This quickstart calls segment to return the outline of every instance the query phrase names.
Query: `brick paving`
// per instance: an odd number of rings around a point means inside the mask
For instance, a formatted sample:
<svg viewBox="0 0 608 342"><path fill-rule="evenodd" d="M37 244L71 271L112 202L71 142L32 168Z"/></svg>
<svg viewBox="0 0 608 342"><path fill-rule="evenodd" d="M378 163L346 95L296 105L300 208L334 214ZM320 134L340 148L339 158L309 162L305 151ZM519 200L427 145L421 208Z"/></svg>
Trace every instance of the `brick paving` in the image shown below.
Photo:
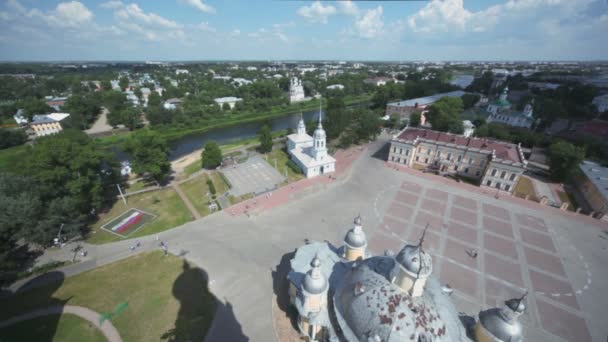
<svg viewBox="0 0 608 342"><path fill-rule="evenodd" d="M556 253L557 246L542 216L534 216L510 211L505 208L458 195L452 195L441 190L425 188L416 184L404 182L389 203L383 219L384 233L374 235L370 242L370 248L377 253L383 253L387 248L397 252L402 246L402 238L411 243L417 243L425 226L429 224L424 246L432 254L437 275L441 281L453 287L460 298L469 303L485 303L485 307L492 306L502 306L505 300L530 291L528 298L530 308L538 307L538 312L531 309L524 316L526 323L537 322L544 333L557 336L569 341L589 341L589 334L575 295L575 288L570 284L560 257ZM554 305L556 311L551 314L561 325L550 321L544 317L541 325L538 315L542 309L550 311ZM575 319L573 330L564 329L566 319ZM477 250L477 257L472 257L469 252Z"/></svg>

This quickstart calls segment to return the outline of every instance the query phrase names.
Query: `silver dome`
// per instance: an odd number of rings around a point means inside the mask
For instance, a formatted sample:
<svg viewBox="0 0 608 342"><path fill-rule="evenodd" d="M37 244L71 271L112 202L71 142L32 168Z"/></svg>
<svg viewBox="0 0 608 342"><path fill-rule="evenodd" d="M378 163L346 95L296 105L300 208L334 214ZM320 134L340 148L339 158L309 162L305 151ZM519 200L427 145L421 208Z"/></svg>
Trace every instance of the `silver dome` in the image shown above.
<svg viewBox="0 0 608 342"><path fill-rule="evenodd" d="M361 226L362 224L362 219L360 215L358 215L354 220L354 224L357 226Z"/></svg>
<svg viewBox="0 0 608 342"><path fill-rule="evenodd" d="M407 270L410 272L418 274L418 273L423 276L428 276L432 271L432 263L431 256L423 250L422 250L420 246L407 245L400 250L395 259L400 264Z"/></svg>
<svg viewBox="0 0 608 342"><path fill-rule="evenodd" d="M311 269L307 272L303 282L303 289L307 292L311 294L319 294L323 292L327 289L328 285L327 280L320 270L321 261L316 255L311 262Z"/></svg>
<svg viewBox="0 0 608 342"><path fill-rule="evenodd" d="M348 231L343 241L350 247L355 248L361 248L367 246L366 236L362 229L361 225L357 225Z"/></svg>
<svg viewBox="0 0 608 342"><path fill-rule="evenodd" d="M526 308L524 301L527 295L527 293L525 293L522 297L518 298L508 299L510 300L505 301L505 305L517 315L520 315L524 313Z"/></svg>
<svg viewBox="0 0 608 342"><path fill-rule="evenodd" d="M519 342L523 341L522 330L520 323L516 320L509 320L504 314L503 309L493 308L480 312L479 316L479 320L482 326L500 341L511 342Z"/></svg>

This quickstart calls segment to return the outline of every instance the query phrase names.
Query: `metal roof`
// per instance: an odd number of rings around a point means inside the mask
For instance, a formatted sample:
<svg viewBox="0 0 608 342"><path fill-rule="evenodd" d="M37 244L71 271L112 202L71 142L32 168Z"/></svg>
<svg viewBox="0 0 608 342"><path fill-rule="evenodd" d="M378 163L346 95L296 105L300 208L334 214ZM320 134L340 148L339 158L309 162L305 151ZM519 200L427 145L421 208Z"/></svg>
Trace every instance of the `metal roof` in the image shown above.
<svg viewBox="0 0 608 342"><path fill-rule="evenodd" d="M608 201L608 168L591 161L583 161L579 167L581 170L587 177L596 187L599 191L604 199L604 201Z"/></svg>
<svg viewBox="0 0 608 342"><path fill-rule="evenodd" d="M417 104L419 106L424 106L429 105L435 102L444 97L459 97L463 96L466 92L459 90L455 91L437 94L430 96L401 101L398 102L388 103L387 106L412 107L413 107Z"/></svg>

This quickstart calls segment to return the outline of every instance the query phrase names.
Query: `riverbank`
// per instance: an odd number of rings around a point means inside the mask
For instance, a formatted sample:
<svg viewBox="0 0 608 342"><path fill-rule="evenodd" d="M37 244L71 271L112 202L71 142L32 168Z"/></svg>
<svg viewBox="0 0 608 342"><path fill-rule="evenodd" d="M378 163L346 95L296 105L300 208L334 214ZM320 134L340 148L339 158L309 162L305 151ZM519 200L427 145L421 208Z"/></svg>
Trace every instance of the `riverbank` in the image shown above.
<svg viewBox="0 0 608 342"><path fill-rule="evenodd" d="M238 125L251 123L274 119L280 117L299 113L299 112L315 110L319 108L319 100L313 99L313 100L283 109L276 109L270 110L268 114L252 113L245 113L225 116L225 117L210 124L199 127L190 128L176 127L160 127L153 129L162 135L167 141L172 142L188 136L205 133L211 130L225 128ZM105 137L96 138L102 146L107 147L118 145L125 141L132 132L126 132ZM366 95L354 98L350 97L346 97L344 102L346 106L353 106L362 104L370 101L373 95Z"/></svg>

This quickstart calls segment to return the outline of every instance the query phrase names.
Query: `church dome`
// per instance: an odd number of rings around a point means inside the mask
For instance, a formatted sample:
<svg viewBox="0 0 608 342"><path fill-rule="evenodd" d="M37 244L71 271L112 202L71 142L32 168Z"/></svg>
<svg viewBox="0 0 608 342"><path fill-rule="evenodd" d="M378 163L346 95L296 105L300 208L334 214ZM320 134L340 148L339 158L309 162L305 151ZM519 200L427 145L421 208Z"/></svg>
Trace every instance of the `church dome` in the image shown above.
<svg viewBox="0 0 608 342"><path fill-rule="evenodd" d="M412 273L419 274L422 276L427 276L431 274L432 270L432 261L431 256L427 253L419 246L409 245L405 245L397 255L395 259L402 266L408 271Z"/></svg>
<svg viewBox="0 0 608 342"><path fill-rule="evenodd" d="M326 138L326 133L321 124L319 124L319 125L315 130L313 134L313 138L317 140Z"/></svg>
<svg viewBox="0 0 608 342"><path fill-rule="evenodd" d="M386 342L401 341L464 341L465 333L461 326L456 309L449 302L448 297L441 292L438 283L433 283L422 297L411 297L399 287L389 281L390 271L394 265L395 259L388 257L375 257L365 260L348 270L333 296L334 311L344 339L348 341L382 341Z"/></svg>
<svg viewBox="0 0 608 342"><path fill-rule="evenodd" d="M311 294L319 294L325 291L328 285L327 280L320 270L321 261L316 255L311 262L311 269L307 272L303 282L303 289L307 292Z"/></svg>
<svg viewBox="0 0 608 342"><path fill-rule="evenodd" d="M355 227L354 227L348 231L343 241L350 247L355 248L361 248L367 246L366 236L362 229L359 217L359 224L355 223Z"/></svg>
<svg viewBox="0 0 608 342"><path fill-rule="evenodd" d="M500 341L519 342L523 341L522 328L520 324L517 320L509 320L504 314L503 309L497 308L492 308L479 313L479 320L481 325L495 337Z"/></svg>

